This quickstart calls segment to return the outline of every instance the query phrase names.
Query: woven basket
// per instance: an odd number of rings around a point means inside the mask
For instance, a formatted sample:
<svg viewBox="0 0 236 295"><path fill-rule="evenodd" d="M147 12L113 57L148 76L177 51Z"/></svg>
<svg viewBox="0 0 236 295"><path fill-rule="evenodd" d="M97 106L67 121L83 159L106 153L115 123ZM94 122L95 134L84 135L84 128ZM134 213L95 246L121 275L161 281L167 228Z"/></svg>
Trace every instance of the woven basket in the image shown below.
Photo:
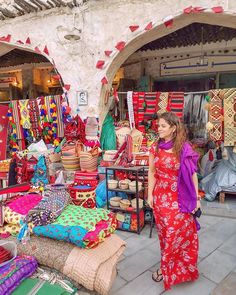
<svg viewBox="0 0 236 295"><path fill-rule="evenodd" d="M86 189L86 186L76 186L71 189L75 191L75 195L73 194L71 194L73 201L74 204L78 206L81 206L87 208L95 208L96 206L96 191L95 193L96 187L87 187Z"/></svg>
<svg viewBox="0 0 236 295"><path fill-rule="evenodd" d="M141 147L142 142L143 140L143 136L142 132L141 132L138 130L134 128L134 130L133 128L130 134L132 138L132 152L134 153L138 153Z"/></svg>
<svg viewBox="0 0 236 295"><path fill-rule="evenodd" d="M117 130L116 129L117 144L117 148L119 149L125 141L127 135L130 134L131 129L128 127L123 127L121 128Z"/></svg>
<svg viewBox="0 0 236 295"><path fill-rule="evenodd" d="M92 155L91 152L81 152L80 155L80 163L81 171L86 172L93 172L97 170L98 162L98 155Z"/></svg>
<svg viewBox="0 0 236 295"><path fill-rule="evenodd" d="M61 160L61 153L53 153L49 155L49 161L52 163L60 162Z"/></svg>
<svg viewBox="0 0 236 295"><path fill-rule="evenodd" d="M61 158L62 164L65 170L69 170L69 171L71 170L75 171L73 170L79 170L80 168L80 164L79 157L75 156L61 156Z"/></svg>

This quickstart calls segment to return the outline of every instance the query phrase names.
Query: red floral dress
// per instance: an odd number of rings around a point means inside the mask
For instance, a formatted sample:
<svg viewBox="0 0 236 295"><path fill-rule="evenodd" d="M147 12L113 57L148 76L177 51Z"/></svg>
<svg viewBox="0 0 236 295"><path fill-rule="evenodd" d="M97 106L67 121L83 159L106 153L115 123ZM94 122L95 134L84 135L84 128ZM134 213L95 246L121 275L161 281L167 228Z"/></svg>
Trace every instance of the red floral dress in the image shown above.
<svg viewBox="0 0 236 295"><path fill-rule="evenodd" d="M153 206L154 215L160 243L161 255L161 268L164 282L164 286L166 290L171 288L171 286L180 283L195 280L198 278L197 260L198 260L198 238L196 225L193 216L188 213L182 213L179 211L178 202L177 185L178 173L180 165L178 160L173 154L160 148L157 154L156 146L153 146L150 151L154 156L154 162L156 169L155 177L156 179L156 183L153 192L154 203Z"/></svg>

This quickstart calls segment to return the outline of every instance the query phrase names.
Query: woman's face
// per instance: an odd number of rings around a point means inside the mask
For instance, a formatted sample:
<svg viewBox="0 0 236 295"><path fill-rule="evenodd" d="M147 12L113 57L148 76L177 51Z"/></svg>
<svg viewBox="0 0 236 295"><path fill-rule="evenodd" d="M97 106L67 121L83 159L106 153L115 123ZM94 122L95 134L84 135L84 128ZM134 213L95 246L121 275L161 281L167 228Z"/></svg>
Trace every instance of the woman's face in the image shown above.
<svg viewBox="0 0 236 295"><path fill-rule="evenodd" d="M162 118L160 118L158 126L159 126L158 129L159 136L160 138L165 140L167 141L172 139L175 131L176 130L176 126L171 126Z"/></svg>

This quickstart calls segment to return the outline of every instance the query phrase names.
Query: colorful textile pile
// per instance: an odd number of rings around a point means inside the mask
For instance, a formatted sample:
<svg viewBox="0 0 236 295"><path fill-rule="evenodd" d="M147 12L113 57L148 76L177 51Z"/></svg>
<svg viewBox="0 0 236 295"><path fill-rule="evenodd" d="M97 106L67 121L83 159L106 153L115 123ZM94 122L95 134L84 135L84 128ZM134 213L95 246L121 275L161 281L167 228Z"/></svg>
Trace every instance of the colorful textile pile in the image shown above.
<svg viewBox="0 0 236 295"><path fill-rule="evenodd" d="M116 228L116 220L113 214L107 210L103 209L88 209L81 207L73 205L68 205L62 213L56 220L54 223L46 226L38 226L33 229L33 232L35 235L42 236L65 241L72 243L82 248L90 248L94 247L112 233L113 233Z"/></svg>
<svg viewBox="0 0 236 295"><path fill-rule="evenodd" d="M38 160L38 163L35 165L34 170L34 175L31 181L35 186L43 186L49 183L47 176L47 168L45 160L45 157L42 155L41 155Z"/></svg>
<svg viewBox="0 0 236 295"><path fill-rule="evenodd" d="M16 258L0 268L0 294L9 295L7 294L12 294L12 293L22 281L28 277L30 277L36 270L38 265L36 259L32 256L28 256L22 255L24 256L17 256Z"/></svg>
<svg viewBox="0 0 236 295"><path fill-rule="evenodd" d="M1 143L0 148L0 160L4 160L7 158L6 155L7 146L8 128L8 119L9 121L8 114L8 107L3 105L0 105L0 127L1 125L0 132Z"/></svg>
<svg viewBox="0 0 236 295"><path fill-rule="evenodd" d="M2 246L0 246L0 265L5 262L10 260L12 257L12 256L11 252Z"/></svg>
<svg viewBox="0 0 236 295"><path fill-rule="evenodd" d="M221 90L221 96L223 95L224 115L224 145L227 146L236 146L236 89L234 88L232 89L227 89Z"/></svg>

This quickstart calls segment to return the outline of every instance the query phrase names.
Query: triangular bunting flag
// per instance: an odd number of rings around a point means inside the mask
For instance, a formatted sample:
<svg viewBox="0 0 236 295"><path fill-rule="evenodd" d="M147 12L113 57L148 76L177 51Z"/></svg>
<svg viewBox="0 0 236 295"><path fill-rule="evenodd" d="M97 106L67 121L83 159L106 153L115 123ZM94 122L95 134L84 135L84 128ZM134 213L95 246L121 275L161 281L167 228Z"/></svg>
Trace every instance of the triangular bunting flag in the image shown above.
<svg viewBox="0 0 236 295"><path fill-rule="evenodd" d="M17 40L17 43L20 44L24 44L24 42L20 40Z"/></svg>
<svg viewBox="0 0 236 295"><path fill-rule="evenodd" d="M11 35L9 34L6 36L0 37L0 41L6 42L10 42L11 38Z"/></svg>
<svg viewBox="0 0 236 295"><path fill-rule="evenodd" d="M201 7L195 7L191 10L195 13L199 13L205 10L205 8Z"/></svg>
<svg viewBox="0 0 236 295"><path fill-rule="evenodd" d="M41 51L40 50L37 46L34 48L35 52L36 52L40 54L41 54Z"/></svg>
<svg viewBox="0 0 236 295"><path fill-rule="evenodd" d="M136 31L139 27L139 25L130 25L129 28L131 32L132 32Z"/></svg>
<svg viewBox="0 0 236 295"><path fill-rule="evenodd" d="M45 46L43 52L48 55L49 55L49 51L47 47L48 46Z"/></svg>
<svg viewBox="0 0 236 295"><path fill-rule="evenodd" d="M109 50L105 50L104 53L107 57L110 57L112 55L113 51Z"/></svg>
<svg viewBox="0 0 236 295"><path fill-rule="evenodd" d="M61 77L58 73L57 75L53 75L52 78L55 80L60 80Z"/></svg>
<svg viewBox="0 0 236 295"><path fill-rule="evenodd" d="M103 84L108 84L108 81L106 77L104 76L101 81L102 84L105 85Z"/></svg>
<svg viewBox="0 0 236 295"><path fill-rule="evenodd" d="M212 7L212 11L215 13L223 13L224 11L223 7L222 6L218 6L216 7Z"/></svg>
<svg viewBox="0 0 236 295"><path fill-rule="evenodd" d="M189 14L193 11L193 7L191 6L188 7L183 10L184 14Z"/></svg>
<svg viewBox="0 0 236 295"><path fill-rule="evenodd" d="M31 41L29 37L26 39L25 45L26 44L31 45Z"/></svg>
<svg viewBox="0 0 236 295"><path fill-rule="evenodd" d="M65 84L64 87L66 90L67 91L69 91L71 86L70 84Z"/></svg>
<svg viewBox="0 0 236 295"><path fill-rule="evenodd" d="M97 69L103 69L103 67L105 63L105 61L103 60L98 60L96 66Z"/></svg>
<svg viewBox="0 0 236 295"><path fill-rule="evenodd" d="M152 22L149 22L144 29L145 30L147 31L152 29L153 27L153 26Z"/></svg>
<svg viewBox="0 0 236 295"><path fill-rule="evenodd" d="M164 25L168 28L172 27L173 23L173 16L169 16L163 19Z"/></svg>
<svg viewBox="0 0 236 295"><path fill-rule="evenodd" d="M115 47L118 51L122 51L124 48L126 43L123 41L121 41L117 43Z"/></svg>

